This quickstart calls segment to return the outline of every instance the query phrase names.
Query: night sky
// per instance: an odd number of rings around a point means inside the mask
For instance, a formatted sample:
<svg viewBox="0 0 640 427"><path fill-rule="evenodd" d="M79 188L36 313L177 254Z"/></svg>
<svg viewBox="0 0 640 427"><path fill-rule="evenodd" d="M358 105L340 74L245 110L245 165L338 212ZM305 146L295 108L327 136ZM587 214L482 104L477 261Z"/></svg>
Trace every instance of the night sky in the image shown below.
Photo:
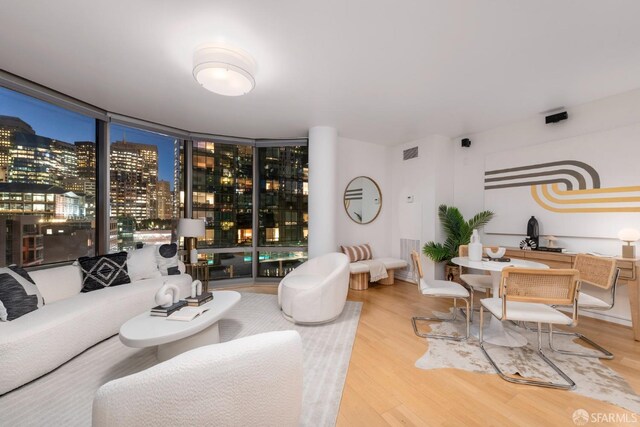
<svg viewBox="0 0 640 427"><path fill-rule="evenodd" d="M38 135L71 143L78 141L88 140L93 141L95 137L95 120L7 89L0 87L0 115L18 117L31 126ZM136 142L150 144L158 145L159 179L169 181L173 190L174 138L169 137L119 125L111 125L110 130L111 143L124 138L129 142Z"/></svg>

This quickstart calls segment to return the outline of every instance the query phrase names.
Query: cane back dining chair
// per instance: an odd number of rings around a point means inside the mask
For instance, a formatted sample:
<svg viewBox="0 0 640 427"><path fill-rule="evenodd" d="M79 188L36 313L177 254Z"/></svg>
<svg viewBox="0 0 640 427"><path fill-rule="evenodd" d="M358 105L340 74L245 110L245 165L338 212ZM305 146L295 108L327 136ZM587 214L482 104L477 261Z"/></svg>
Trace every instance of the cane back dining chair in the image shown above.
<svg viewBox="0 0 640 427"><path fill-rule="evenodd" d="M615 295L619 270L616 265L615 259L609 258L604 258L586 254L577 254L574 264L574 269L579 270L581 286L577 304L579 309L606 311L612 309L615 303ZM608 359L613 359L614 355L610 352L580 333L555 330L550 330L550 345L553 350L560 353L585 357L590 357ZM597 352L575 352L554 348L553 338L555 334L574 336L582 340L594 348Z"/></svg>
<svg viewBox="0 0 640 427"><path fill-rule="evenodd" d="M579 272L574 269L554 269L544 270L507 267L502 272L499 298L486 298L481 300L480 312L479 339L481 350L501 378L509 382L560 389L575 389L575 382L542 352L542 324L547 324L550 332L549 337L550 342L554 324L570 326L576 324L578 319L577 304L579 288ZM488 352L483 339L484 309L488 310L492 315L502 321L532 322L537 324L537 353L545 363L561 376L565 383L559 383L524 377L511 376L504 373ZM553 307L555 305L572 306L573 310L570 316Z"/></svg>
<svg viewBox="0 0 640 427"><path fill-rule="evenodd" d="M474 292L485 292L485 297L489 297L491 293L493 285L492 276L488 272L483 274L467 273L468 268L460 266L460 278L464 283L470 292L471 298L470 305L473 312L474 308L474 303L473 298ZM461 257L468 257L468 245L460 245L458 249L458 255ZM497 246L483 246L483 257L487 255L486 249L490 249L495 252L500 248ZM471 320L473 323L473 316L471 316Z"/></svg>
<svg viewBox="0 0 640 427"><path fill-rule="evenodd" d="M420 256L416 251L412 251L411 255L414 267L414 272L421 294L426 297L435 298L453 299L454 304L452 316L444 319L436 317L412 317L412 322L414 333L418 336L425 338L439 338L459 341L468 339L469 335L469 316L465 316L466 328L465 336L425 333L418 332L417 321L454 321L457 317L457 300L463 300L466 305L467 312L469 312L470 306L470 295L467 289L461 285L455 282L443 280L436 280L428 281L424 278L424 274L420 260Z"/></svg>

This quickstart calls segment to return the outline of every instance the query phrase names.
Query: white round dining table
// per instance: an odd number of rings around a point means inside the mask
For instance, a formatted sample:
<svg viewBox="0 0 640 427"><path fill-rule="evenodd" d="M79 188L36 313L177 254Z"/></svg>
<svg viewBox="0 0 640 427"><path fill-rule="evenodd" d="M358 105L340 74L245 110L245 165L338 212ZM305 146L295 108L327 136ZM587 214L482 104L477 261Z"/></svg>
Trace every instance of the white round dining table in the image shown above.
<svg viewBox="0 0 640 427"><path fill-rule="evenodd" d="M514 267L534 269L547 269L550 267L545 264L537 262L511 258L509 262L500 262L487 260L477 261L472 261L467 257L454 257L450 262L463 267L490 272L492 277L492 298L498 298L502 270L507 267ZM483 340L495 345L514 347L521 347L527 344L527 339L523 335L512 329L504 327L503 322L493 316L489 312L484 314L491 317L489 324L484 331ZM479 329L476 322L471 331L473 335L477 337Z"/></svg>

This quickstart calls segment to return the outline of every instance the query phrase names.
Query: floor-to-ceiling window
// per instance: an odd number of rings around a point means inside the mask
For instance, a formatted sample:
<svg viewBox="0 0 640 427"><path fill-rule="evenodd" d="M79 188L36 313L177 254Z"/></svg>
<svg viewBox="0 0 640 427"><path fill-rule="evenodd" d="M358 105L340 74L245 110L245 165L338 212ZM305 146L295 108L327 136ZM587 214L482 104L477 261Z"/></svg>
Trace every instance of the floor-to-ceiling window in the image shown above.
<svg viewBox="0 0 640 427"><path fill-rule="evenodd" d="M96 120L92 118L5 88L0 87L0 266L14 264L24 267L73 260L81 256L90 256L95 254L96 149Z"/></svg>
<svg viewBox="0 0 640 427"><path fill-rule="evenodd" d="M285 145L268 147L260 146L257 149L259 184L258 201L259 199L258 258L259 262L258 277L281 277L307 259L308 231L308 146L298 145Z"/></svg>
<svg viewBox="0 0 640 427"><path fill-rule="evenodd" d="M213 280L232 278L252 277L253 213L253 146L205 141L193 141L192 182L192 192L193 196L192 213L193 218L203 218L206 224L206 236L198 242L200 258L209 264L210 276Z"/></svg>
<svg viewBox="0 0 640 427"><path fill-rule="evenodd" d="M110 252L129 250L144 244L161 244L175 241L175 232L180 200L180 164L176 160L176 153L180 159L179 152L180 140L161 134L118 124L110 124L110 151L109 170L110 220L114 226L110 228L115 231L110 234Z"/></svg>
<svg viewBox="0 0 640 427"><path fill-rule="evenodd" d="M204 219L207 233L198 243L200 261L208 264L212 280L282 276L307 258L307 196L308 164L306 140L264 140L197 134L107 112L0 71L0 255L0 265L13 264L29 266L74 260L78 257L132 249L144 244L159 244L179 240L175 233L178 218L185 216Z"/></svg>

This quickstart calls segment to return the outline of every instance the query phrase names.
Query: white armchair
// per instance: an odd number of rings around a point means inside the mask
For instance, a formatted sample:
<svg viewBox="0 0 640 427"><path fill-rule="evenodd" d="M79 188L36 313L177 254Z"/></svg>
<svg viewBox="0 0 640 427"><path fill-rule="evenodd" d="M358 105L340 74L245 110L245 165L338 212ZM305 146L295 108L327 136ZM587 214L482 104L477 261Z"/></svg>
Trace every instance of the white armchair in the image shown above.
<svg viewBox="0 0 640 427"><path fill-rule="evenodd" d="M201 347L182 354L139 373L109 382L98 390L93 403L93 426L158 426L199 425L242 426L254 425L271 426L298 426L301 412L302 394L302 349L300 335L294 331L282 331L256 335L228 342Z"/></svg>
<svg viewBox="0 0 640 427"><path fill-rule="evenodd" d="M349 266L349 258L343 253L330 253L309 260L288 274L280 283L278 289L278 302L285 318L295 323L312 324L330 322L339 316L343 310L348 292L350 271Z"/></svg>

